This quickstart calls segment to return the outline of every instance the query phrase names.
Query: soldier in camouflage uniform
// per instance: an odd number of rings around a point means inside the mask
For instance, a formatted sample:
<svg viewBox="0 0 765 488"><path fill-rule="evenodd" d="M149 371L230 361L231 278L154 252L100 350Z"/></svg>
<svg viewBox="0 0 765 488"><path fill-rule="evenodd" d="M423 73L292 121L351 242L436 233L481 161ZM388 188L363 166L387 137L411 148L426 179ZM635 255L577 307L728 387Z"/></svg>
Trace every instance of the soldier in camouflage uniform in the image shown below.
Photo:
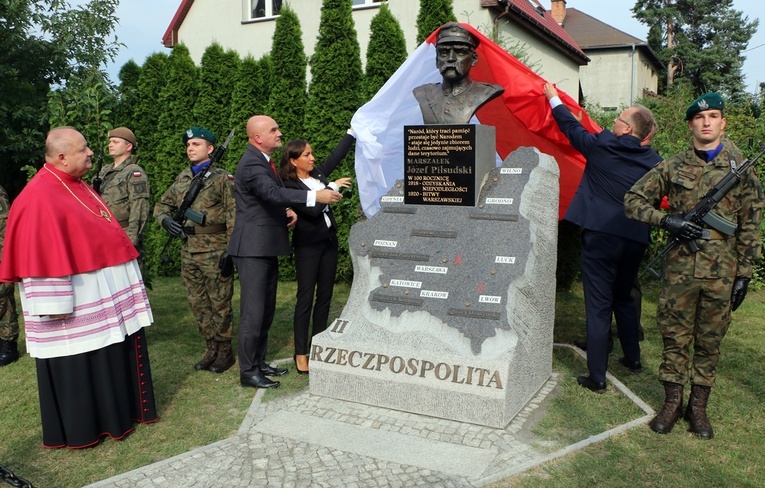
<svg viewBox="0 0 765 488"><path fill-rule="evenodd" d="M98 189L102 197L109 206L113 214L130 238L135 247L141 252L141 242L143 233L149 214L149 182L145 171L137 163L138 158L133 154L137 145L135 136L131 130L125 127L119 127L109 132L109 155L113 157L114 161L113 165L108 165L100 170L99 177L101 181Z"/></svg>
<svg viewBox="0 0 765 488"><path fill-rule="evenodd" d="M720 344L731 322L731 313L743 302L752 273L752 266L762 253L759 232L762 215L762 186L753 168L743 175L741 183L723 198L713 211L733 224L733 235L727 235L718 229L709 229L710 240L700 239L703 228L682 218L710 189L743 160L741 152L723 133L725 122L723 115L724 102L717 93L708 93L697 98L685 113L693 138L693 147L660 163L635 184L625 197L625 210L628 217L661 227L684 242L668 254L664 269L664 283L657 310L657 319L664 341L663 358L658 376L665 389L665 405L649 425L657 433L668 433L682 415L683 388L690 378L691 392L685 415L692 432L702 438L711 439L714 434L706 413L708 398L716 377ZM664 195L668 196L669 216L658 209ZM684 244L694 239L700 250L694 253Z"/></svg>
<svg viewBox="0 0 765 488"><path fill-rule="evenodd" d="M201 172L207 173L216 138L212 133L202 127L193 127L184 133L183 139L191 165L180 173L173 184L161 197L154 209L154 217L170 234L184 239L181 254L181 273L192 312L198 323L198 327L207 344L205 356L195 364L195 369L223 373L236 362L231 348L233 279L232 262L226 251L235 220L234 177L224 169L213 167L204 181L203 187L190 208L204 217L204 224L187 219L184 228L173 218L184 199L195 175Z"/></svg>
<svg viewBox="0 0 765 488"><path fill-rule="evenodd" d="M19 333L18 314L16 308L14 293L15 287L13 283L0 283L0 367L5 366L19 359L17 343ZM7 218L10 205L7 193L4 188L0 187L0 254L2 251Z"/></svg>

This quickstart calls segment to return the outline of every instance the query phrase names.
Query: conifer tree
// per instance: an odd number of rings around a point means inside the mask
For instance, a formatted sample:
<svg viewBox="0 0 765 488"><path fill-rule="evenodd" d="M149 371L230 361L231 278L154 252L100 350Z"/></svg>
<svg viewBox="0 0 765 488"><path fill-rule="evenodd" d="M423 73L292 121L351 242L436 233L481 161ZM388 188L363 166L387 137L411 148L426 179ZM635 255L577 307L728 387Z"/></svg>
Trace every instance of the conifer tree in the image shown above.
<svg viewBox="0 0 765 488"><path fill-rule="evenodd" d="M123 65L118 74L120 84L117 88L118 100L112 119L115 126L125 126L130 128L135 131L136 125L136 120L135 111L139 101L138 88L138 82L141 72L141 67L132 59Z"/></svg>
<svg viewBox="0 0 765 488"><path fill-rule="evenodd" d="M270 94L266 112L277 122L286 140L304 136L304 121L306 90L306 71L307 61L302 40L302 35L299 20L295 12L285 3L277 19L273 40L271 55L273 74L271 81Z"/></svg>
<svg viewBox="0 0 765 488"><path fill-rule="evenodd" d="M193 118L193 124L207 128L219 139L219 143L223 143L232 128L227 124L230 117L233 90L236 82L241 62L238 54L232 50L225 51L218 43L212 43L205 51L202 57L199 86L199 93L194 105Z"/></svg>
<svg viewBox="0 0 765 488"><path fill-rule="evenodd" d="M306 109L305 138L309 141L319 164L327 157L349 128L351 117L363 102L363 80L359 46L352 16L352 0L324 0L322 5L320 27L315 51L311 59L311 81ZM358 193L353 191L354 199L348 191L345 199L332 207L338 226L338 240L340 244L338 269L342 275L349 277L352 267L347 250L347 238L351 225L355 222L358 210ZM353 175L354 160L349 155L335 171L331 178Z"/></svg>
<svg viewBox="0 0 765 488"><path fill-rule="evenodd" d="M366 56L366 73L364 83L364 101L370 100L406 59L407 55L404 33L399 23L392 14L387 4L383 4L372 20L370 26L370 38Z"/></svg>
<svg viewBox="0 0 765 488"><path fill-rule="evenodd" d="M150 208L153 208L155 202L160 194L160 185L152 180L157 170L157 149L162 138L157 130L161 109L159 103L160 92L166 81L169 61L169 56L163 53L153 53L147 57L141 69L137 82L137 102L134 109L135 125L132 129L136 135L137 143L136 153L139 159L139 164L147 171L151 191ZM150 217L144 231L144 249L146 253L146 264L150 274L155 276L159 265L159 254L167 236L166 232Z"/></svg>
<svg viewBox="0 0 765 488"><path fill-rule="evenodd" d="M188 48L182 44L176 44L167 62L167 75L159 95L159 101L155 108L161 110L156 128L158 136L155 159L145 165L149 178L154 202L172 183L177 175L189 165L182 139L184 131L194 125L193 110L198 91L199 80L198 69L191 59ZM173 246L168 254L172 260L170 264L163 264L158 258L167 235L159 226L155 226L157 232L150 233L147 240L147 256L150 269L161 275L177 274L179 267L179 239L175 239Z"/></svg>
<svg viewBox="0 0 765 488"><path fill-rule="evenodd" d="M270 56L266 55L257 61L251 56L246 57L241 64L232 95L232 109L228 127L236 129L235 136L231 143L225 163L225 167L233 172L236 168L239 159L246 149L248 144L246 129L247 120L254 115L266 113L268 99L270 92L270 85L271 63Z"/></svg>
<svg viewBox="0 0 765 488"><path fill-rule="evenodd" d="M447 22L456 22L457 20L452 7L452 0L420 0L420 7L417 19L417 42L419 46L431 33Z"/></svg>
<svg viewBox="0 0 765 488"><path fill-rule="evenodd" d="M161 137L157 130L160 113L159 97L161 89L164 85L167 77L167 71L169 58L167 54L156 52L147 57L141 69L136 85L138 99L133 111L135 127L130 128L134 131L138 143L137 154L145 161L156 161L156 153ZM155 200L157 187L151 183L152 171L155 164L148 164L145 168L149 174L152 196L152 206Z"/></svg>
<svg viewBox="0 0 765 488"><path fill-rule="evenodd" d="M648 40L651 47L667 67L666 83L670 85L676 81L689 82L696 94L712 91L720 91L730 99L736 99L744 93L742 70L745 57L741 54L756 31L759 23L757 19L750 21L748 16L733 7L733 0L637 0L632 10L638 20L651 28Z"/></svg>

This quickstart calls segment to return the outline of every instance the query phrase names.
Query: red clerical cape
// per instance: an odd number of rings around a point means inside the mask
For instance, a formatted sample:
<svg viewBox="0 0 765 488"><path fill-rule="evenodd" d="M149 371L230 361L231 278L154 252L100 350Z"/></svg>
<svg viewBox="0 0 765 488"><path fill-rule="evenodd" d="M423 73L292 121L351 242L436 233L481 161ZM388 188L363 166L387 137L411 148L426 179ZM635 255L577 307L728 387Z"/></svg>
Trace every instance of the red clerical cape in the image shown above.
<svg viewBox="0 0 765 488"><path fill-rule="evenodd" d="M99 214L109 206L84 182L58 170L48 163L31 180L11 205L7 223L4 248L0 262L0 281L19 281L23 278L34 277L57 277L88 272L128 262L138 257L138 253L127 235L113 216L110 222Z"/></svg>

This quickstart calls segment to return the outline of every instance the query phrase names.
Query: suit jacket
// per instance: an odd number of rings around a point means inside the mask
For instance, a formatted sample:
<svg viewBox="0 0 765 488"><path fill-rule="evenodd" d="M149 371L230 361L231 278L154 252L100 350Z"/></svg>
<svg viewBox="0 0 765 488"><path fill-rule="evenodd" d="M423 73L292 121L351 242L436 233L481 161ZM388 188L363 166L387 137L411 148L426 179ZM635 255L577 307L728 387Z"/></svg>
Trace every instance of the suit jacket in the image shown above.
<svg viewBox="0 0 765 488"><path fill-rule="evenodd" d="M289 243L286 213L286 207L306 206L307 191L285 188L280 178L274 173L268 160L262 152L250 144L238 163L235 179L236 218L228 249L230 255L238 257L271 257L290 254L291 250Z"/></svg>
<svg viewBox="0 0 765 488"><path fill-rule="evenodd" d="M630 135L617 136L607 129L597 134L591 134L581 125L563 104L553 108L553 115L561 130L567 137L573 146L587 158L586 166L577 191L563 219L586 229L607 233L643 243L649 243L650 228L644 224L626 217L624 209L624 195L641 177L662 160L661 156L648 146L641 146L641 142L637 137Z"/></svg>
<svg viewBox="0 0 765 488"><path fill-rule="evenodd" d="M297 207L293 209L298 215L298 219L293 231L293 246L297 247L323 241L332 238L337 229L337 225L330 205L318 204L313 207ZM356 138L350 135L345 135L329 156L318 168L314 168L311 174L326 186L330 183L325 175L331 174L347 154ZM304 190L309 190L308 186L301 181L284 180L284 184L288 188ZM331 228L327 227L323 214L326 207L328 209L327 213L331 223Z"/></svg>

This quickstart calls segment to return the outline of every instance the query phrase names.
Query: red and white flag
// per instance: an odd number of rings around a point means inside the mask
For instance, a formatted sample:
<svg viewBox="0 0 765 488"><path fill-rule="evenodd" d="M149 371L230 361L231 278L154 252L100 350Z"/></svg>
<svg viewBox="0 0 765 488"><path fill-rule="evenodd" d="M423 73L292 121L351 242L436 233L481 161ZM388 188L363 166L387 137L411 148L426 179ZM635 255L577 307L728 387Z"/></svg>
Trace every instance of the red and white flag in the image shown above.
<svg viewBox="0 0 765 488"><path fill-rule="evenodd" d="M504 86L504 93L481 107L470 123L496 126L497 157L500 163L518 147L531 146L556 158L560 171L559 217L562 218L579 184L586 159L571 146L565 136L558 128L543 90L546 81L518 60L467 23L461 24L481 41L477 49L478 61L469 74L472 80ZM436 67L436 31L420 46L416 49L371 100L357 111L350 122L357 135L355 168L362 209L368 218L380 209L379 200L404 174L403 126L424 124L419 105L412 92L414 87L427 83L441 82L442 78ZM560 99L574 114L583 110L569 95L559 90ZM600 127L585 113L581 123L590 132L600 132Z"/></svg>

